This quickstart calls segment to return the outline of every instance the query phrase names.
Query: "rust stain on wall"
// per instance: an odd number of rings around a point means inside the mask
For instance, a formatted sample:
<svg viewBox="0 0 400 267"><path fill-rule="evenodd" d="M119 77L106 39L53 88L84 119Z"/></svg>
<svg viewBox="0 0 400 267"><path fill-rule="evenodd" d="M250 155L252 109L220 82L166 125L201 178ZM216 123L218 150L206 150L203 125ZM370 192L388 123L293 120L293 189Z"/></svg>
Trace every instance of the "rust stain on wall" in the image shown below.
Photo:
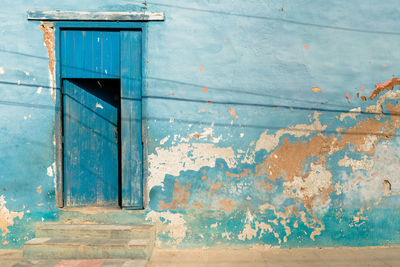
<svg viewBox="0 0 400 267"><path fill-rule="evenodd" d="M39 25L39 29L43 31L44 37L43 35L44 41L44 43L48 51L49 62L50 80L51 78L50 84L51 82L51 95L53 100L55 100L55 64L56 60L55 53L55 39L54 32L55 30L52 24L41 22L43 23Z"/></svg>

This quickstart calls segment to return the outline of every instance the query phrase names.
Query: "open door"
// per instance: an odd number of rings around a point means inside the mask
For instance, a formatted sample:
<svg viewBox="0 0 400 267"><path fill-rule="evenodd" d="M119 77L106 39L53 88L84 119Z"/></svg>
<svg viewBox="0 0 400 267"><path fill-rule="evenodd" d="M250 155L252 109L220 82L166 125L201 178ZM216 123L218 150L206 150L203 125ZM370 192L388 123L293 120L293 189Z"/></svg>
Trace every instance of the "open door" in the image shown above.
<svg viewBox="0 0 400 267"><path fill-rule="evenodd" d="M120 84L119 80L73 79L65 79L63 83L64 97L63 96L64 116L64 175L65 179L64 188L66 206L90 206L118 205L119 183L119 151L118 147L119 133L119 122L118 118L120 98L119 93Z"/></svg>

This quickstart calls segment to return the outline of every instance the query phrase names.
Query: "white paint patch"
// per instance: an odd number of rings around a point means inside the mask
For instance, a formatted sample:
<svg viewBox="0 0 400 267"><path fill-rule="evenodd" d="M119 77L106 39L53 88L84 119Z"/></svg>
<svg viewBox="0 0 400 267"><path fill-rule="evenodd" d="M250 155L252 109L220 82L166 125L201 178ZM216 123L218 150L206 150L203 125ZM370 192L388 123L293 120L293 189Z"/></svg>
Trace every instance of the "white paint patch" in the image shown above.
<svg viewBox="0 0 400 267"><path fill-rule="evenodd" d="M37 94L41 94L43 87L38 87L37 91L36 92Z"/></svg>
<svg viewBox="0 0 400 267"><path fill-rule="evenodd" d="M0 67L0 75L3 75L5 73L4 68L5 67Z"/></svg>
<svg viewBox="0 0 400 267"><path fill-rule="evenodd" d="M272 151L274 149L278 146L280 139L283 135L288 134L298 138L303 137L307 137L313 133L319 133L327 128L327 125L322 125L319 119L320 112L314 112L313 118L314 122L311 124L299 124L286 128L278 130L275 134L267 134L268 130L261 134L256 144L255 151L258 151L264 149L268 152Z"/></svg>
<svg viewBox="0 0 400 267"><path fill-rule="evenodd" d="M24 212L10 212L8 208L6 206L5 196L1 194L0 199L0 228L2 231L2 235L3 237L8 233L11 231L7 228L14 225L14 220L17 216L20 219L22 219L24 215Z"/></svg>
<svg viewBox="0 0 400 267"><path fill-rule="evenodd" d="M160 144L162 145L166 142L167 142L170 137L170 135L167 136L160 140Z"/></svg>
<svg viewBox="0 0 400 267"><path fill-rule="evenodd" d="M395 141L397 140L391 140L389 141L384 141L375 146L375 153L370 160L373 164L372 167L363 172L358 170L350 174L342 173L343 180L347 182L342 185L342 192L345 196L345 205L353 205L354 201L356 200L371 206L387 193L385 190L386 185L385 180L390 182L392 195L400 192L399 165L400 167L400 144Z"/></svg>
<svg viewBox="0 0 400 267"><path fill-rule="evenodd" d="M197 133L199 132L192 133L187 137L183 137L181 138L181 142L188 142L191 140L189 139L195 138L198 140L209 140L214 143L218 143L221 139L222 136L216 137L213 136L213 129L211 128L204 128L202 133Z"/></svg>
<svg viewBox="0 0 400 267"><path fill-rule="evenodd" d="M360 146L361 150L366 152L370 151L374 149L376 142L377 144L378 137L375 135L367 135L367 136L364 143Z"/></svg>
<svg viewBox="0 0 400 267"><path fill-rule="evenodd" d="M357 116L361 114L361 107L356 107L358 108L351 109L349 112L345 113L341 113L340 117L340 121L342 121L347 117L351 118L355 120L356 120Z"/></svg>
<svg viewBox="0 0 400 267"><path fill-rule="evenodd" d="M243 240L243 241L247 239L250 240L256 237L259 230L258 238L261 239L264 234L267 233L272 233L273 229L269 224L262 222L255 221L254 226L254 228L252 228L251 224L247 223L241 233L239 233L238 238L239 240ZM279 241L280 241L279 237L280 236L275 233L274 237L277 237Z"/></svg>
<svg viewBox="0 0 400 267"><path fill-rule="evenodd" d="M96 107L95 105L96 108L104 109L104 108L100 103L96 103Z"/></svg>
<svg viewBox="0 0 400 267"><path fill-rule="evenodd" d="M208 166L212 168L215 167L216 158L225 160L229 168L234 168L237 164L235 152L232 148L228 147L227 148L217 147L213 144L205 143L184 143L168 148L156 148L156 152L154 154L150 154L148 158L149 166L149 176L147 186L147 192L149 193L154 186L163 186L166 173L174 176L178 176L180 172L190 170L197 171L202 167Z"/></svg>
<svg viewBox="0 0 400 267"><path fill-rule="evenodd" d="M47 170L47 176L52 177L53 177L54 174L53 169L53 164L56 164L54 163L48 167Z"/></svg>
<svg viewBox="0 0 400 267"><path fill-rule="evenodd" d="M350 158L346 155L344 155L346 156L342 159L338 161L338 165L341 166L347 167L351 167L353 172L357 171L358 170L371 170L373 166L374 162L371 160L369 160L367 155L364 155L361 160L358 160Z"/></svg>
<svg viewBox="0 0 400 267"><path fill-rule="evenodd" d="M150 220L157 225L158 230L164 233L168 233L168 236L174 239L178 245L181 241L186 237L187 229L186 223L184 219L182 214L174 213L169 212L171 211L161 212L151 211L146 215L146 220ZM161 221L161 217L163 220L165 221Z"/></svg>
<svg viewBox="0 0 400 267"><path fill-rule="evenodd" d="M380 119L383 113L383 103L388 100L394 99L395 100L400 99L400 90L396 90L398 91L389 91L380 96L375 105L372 105L366 108L365 111L365 112L370 113L377 113L376 118L378 120Z"/></svg>
<svg viewBox="0 0 400 267"><path fill-rule="evenodd" d="M286 187L284 192L287 196L300 199L303 201L308 201L306 200L312 199L313 208L322 208L329 203L329 198L326 200L315 198L318 196L324 191L327 191L330 187L332 183L332 175L330 171L326 169L324 165L320 164L311 163L309 173L303 177L295 176L293 181L287 181L282 184Z"/></svg>

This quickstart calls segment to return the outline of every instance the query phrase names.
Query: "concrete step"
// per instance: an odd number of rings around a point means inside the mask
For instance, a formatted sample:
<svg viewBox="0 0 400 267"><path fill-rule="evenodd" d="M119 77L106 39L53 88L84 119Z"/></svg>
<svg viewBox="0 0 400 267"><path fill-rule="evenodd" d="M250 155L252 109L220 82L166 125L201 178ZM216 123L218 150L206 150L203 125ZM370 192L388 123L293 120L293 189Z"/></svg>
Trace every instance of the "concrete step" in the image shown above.
<svg viewBox="0 0 400 267"><path fill-rule="evenodd" d="M24 246L23 255L25 259L108 259L149 259L153 248L152 241L149 239L125 239L91 238L56 238L43 237L39 238L35 238L25 243Z"/></svg>
<svg viewBox="0 0 400 267"><path fill-rule="evenodd" d="M100 259L80 260L58 259L36 260L27 260L25 259L12 266L15 267L43 267L66 266L85 266L108 267L143 267L147 266L148 261L140 259L133 260L129 259Z"/></svg>
<svg viewBox="0 0 400 267"><path fill-rule="evenodd" d="M93 238L116 239L150 239L154 240L155 233L155 229L154 225L139 224L137 225L122 225L100 224L67 224L47 223L45 224L39 224L36 229L36 237L66 238Z"/></svg>

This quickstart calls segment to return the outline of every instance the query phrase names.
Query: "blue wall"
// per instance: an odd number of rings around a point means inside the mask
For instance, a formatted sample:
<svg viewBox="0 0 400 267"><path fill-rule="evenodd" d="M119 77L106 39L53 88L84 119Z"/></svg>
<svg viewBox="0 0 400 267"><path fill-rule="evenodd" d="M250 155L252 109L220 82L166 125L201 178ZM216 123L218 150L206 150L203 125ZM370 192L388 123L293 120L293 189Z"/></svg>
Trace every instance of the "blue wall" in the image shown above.
<svg viewBox="0 0 400 267"><path fill-rule="evenodd" d="M145 58L143 104L145 159L144 165L146 210L143 214L127 213L122 222L127 223L141 216L158 227L158 246L184 246L265 245L285 247L388 245L399 244L398 228L400 182L398 177L400 163L398 130L399 96L397 74L400 57L397 46L400 40L398 2L346 1L173 1L147 1L147 11L165 12L165 22L148 22ZM47 49L43 44L43 33L38 28L39 22L27 21L26 10L143 11L142 1L43 1L3 3L1 12L0 71L0 227L2 234L2 248L20 248L24 241L33 237L35 223L43 221L57 221L62 213L55 206L54 161L54 101L51 96Z"/></svg>

